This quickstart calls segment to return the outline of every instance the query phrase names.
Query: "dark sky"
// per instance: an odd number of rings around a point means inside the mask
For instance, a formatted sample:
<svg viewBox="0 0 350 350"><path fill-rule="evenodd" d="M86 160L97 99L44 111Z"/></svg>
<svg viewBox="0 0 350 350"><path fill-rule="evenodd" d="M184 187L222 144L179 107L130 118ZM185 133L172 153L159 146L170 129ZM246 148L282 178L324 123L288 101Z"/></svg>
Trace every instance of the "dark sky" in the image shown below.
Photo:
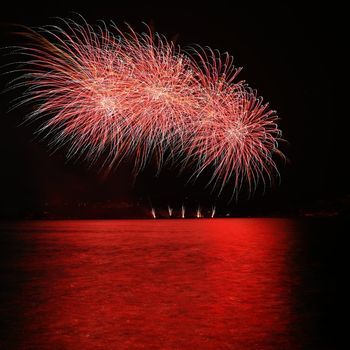
<svg viewBox="0 0 350 350"><path fill-rule="evenodd" d="M244 66L240 78L245 80L277 110L286 143L280 146L288 159L286 164L280 163L281 184L256 193L251 200L241 199L238 205L248 208L263 206L268 208L285 207L297 207L304 203L347 195L349 191L345 163L346 148L340 135L346 116L335 113L335 102L334 63L340 53L334 42L339 33L334 25L337 21L336 10L324 7L307 7L280 4L276 6L245 6L233 1L230 9L218 3L210 6L203 4L194 6L165 2L161 5L129 3L108 5L102 2L91 5L89 1L82 5L74 5L74 2L52 1L42 4L31 2L21 5L14 1L7 7L3 7L0 15L1 29L1 47L15 43L15 38L10 34L12 29L7 24L15 23L33 26L56 23L52 17L74 17L73 12L79 12L91 24L100 19L112 20L119 24L127 22L138 30L144 30L141 22L154 23L155 30L171 38L178 35L178 42L182 47L196 43L229 52L233 55L237 66ZM207 203L214 202L214 197L201 184L184 186L185 180L170 171L164 171L160 178L154 178L151 167L133 183L130 174L130 164L124 164L108 177L96 167L90 167L82 161L65 161L64 149L52 155L45 142L40 142L33 137L34 125L19 125L23 119L26 108L7 113L11 100L16 94L1 94L1 125L2 135L0 139L2 156L0 179L1 202L0 207L2 213L27 208L35 208L45 201L56 203L77 199L92 201L126 201L149 198L159 203L181 202L185 196L194 201L198 199ZM8 78L4 75L1 79L2 90ZM224 206L228 199L224 196L219 202ZM2 63L9 58L2 57Z"/></svg>

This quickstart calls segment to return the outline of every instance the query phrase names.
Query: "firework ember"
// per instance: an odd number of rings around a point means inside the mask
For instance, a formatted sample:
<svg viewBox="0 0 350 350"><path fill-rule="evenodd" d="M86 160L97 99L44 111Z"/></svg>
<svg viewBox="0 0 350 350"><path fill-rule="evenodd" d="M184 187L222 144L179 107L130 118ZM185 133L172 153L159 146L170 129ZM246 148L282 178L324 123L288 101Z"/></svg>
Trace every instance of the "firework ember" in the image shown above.
<svg viewBox="0 0 350 350"><path fill-rule="evenodd" d="M277 169L272 155L278 153L277 142L282 135L276 123L277 116L259 96L242 81L236 81L240 70L234 67L231 56L219 54L211 50L198 48L185 53L161 36L149 31L140 35L130 28L124 33L112 24L111 30L105 25L95 28L85 23L82 25L70 20L63 20L63 28L56 26L48 26L37 31L28 30L23 34L31 39L32 46L18 48L16 52L26 58L14 71L22 74L13 81L12 88L28 87L14 107L27 103L33 104L34 109L28 116L29 120L41 119L43 123L39 131L51 137L51 142L55 147L68 146L68 157L83 156L92 162L101 156L105 157L104 166L111 168L126 157L133 159L136 174L152 159L157 161L158 171L165 162L179 165L179 169L194 169L192 178L196 178L207 169L212 171L209 182L221 192L225 185L232 184L235 194L245 182L250 190L255 188L259 180L271 179Z"/></svg>

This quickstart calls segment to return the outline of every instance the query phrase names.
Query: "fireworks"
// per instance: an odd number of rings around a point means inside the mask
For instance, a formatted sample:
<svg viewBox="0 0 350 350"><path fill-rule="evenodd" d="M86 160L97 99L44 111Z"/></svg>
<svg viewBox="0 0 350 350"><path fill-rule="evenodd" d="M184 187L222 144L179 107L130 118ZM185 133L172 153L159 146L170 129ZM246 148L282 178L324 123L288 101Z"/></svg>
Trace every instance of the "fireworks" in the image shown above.
<svg viewBox="0 0 350 350"><path fill-rule="evenodd" d="M169 217L172 217L173 212L173 208L169 205L168 206L168 211Z"/></svg>
<svg viewBox="0 0 350 350"><path fill-rule="evenodd" d="M155 210L152 206L151 210L151 214L154 219L156 219L156 217L157 219Z"/></svg>
<svg viewBox="0 0 350 350"><path fill-rule="evenodd" d="M214 206L216 205L212 206L211 214L211 218L214 218L216 211L216 206Z"/></svg>
<svg viewBox="0 0 350 350"><path fill-rule="evenodd" d="M209 181L220 192L226 184L233 184L233 192L237 193L245 181L250 189L254 189L259 180L271 179L277 168L272 157L277 151L277 142L282 135L276 123L277 117L254 91L241 81L236 81L240 69L235 69L230 54L223 55L209 49L198 48L185 53L161 36L150 32L138 34L130 28L124 33L112 24L110 30L106 25L92 27L86 23L82 25L70 20L63 20L63 28L56 26L48 26L37 31L27 31L25 35L34 43L30 46L18 48L17 53L28 58L14 71L23 73L14 82L12 87L28 87L14 107L30 102L35 107L28 116L29 120L43 120L39 131L50 137L51 143L57 147L68 145L68 157L83 156L92 162L103 155L105 167L113 168L125 157L134 160L136 174L153 158L159 171L165 162L179 165L179 170L193 169L193 178L198 178L207 168L212 172Z"/></svg>

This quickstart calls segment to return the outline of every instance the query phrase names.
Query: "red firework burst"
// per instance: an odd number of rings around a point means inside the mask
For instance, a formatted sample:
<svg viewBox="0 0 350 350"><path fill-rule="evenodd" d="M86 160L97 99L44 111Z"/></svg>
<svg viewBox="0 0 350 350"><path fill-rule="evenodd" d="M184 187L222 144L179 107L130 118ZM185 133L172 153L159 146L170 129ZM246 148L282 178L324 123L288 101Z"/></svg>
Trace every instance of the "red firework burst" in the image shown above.
<svg viewBox="0 0 350 350"><path fill-rule="evenodd" d="M194 133L194 137L187 137L186 153L187 157L185 164L194 162L196 167L193 177L197 177L207 168L213 168L213 173L209 183L214 183L214 188L218 187L220 193L227 182L233 183L234 192L238 193L243 183L243 179L247 181L249 190L254 190L259 180L265 183L267 177L271 183L273 173L278 174L277 167L271 156L276 152L281 133L276 123L278 118L275 111L269 110L267 103L263 104L262 98L257 97L256 92L250 88L242 81L236 82L236 78L241 69L233 66L233 57L227 53L223 55L210 49L205 50L200 48L194 52L198 58L194 65L196 76L202 88L201 103L201 112L192 120L193 124L191 129Z"/></svg>
<svg viewBox="0 0 350 350"><path fill-rule="evenodd" d="M271 156L277 151L277 143L281 133L276 124L277 116L244 82L235 82L240 69L235 69L231 55L198 48L190 54L184 53L160 35L154 35L149 31L140 35L130 28L125 34L113 25L115 35L104 25L94 28L86 23L82 25L70 20L64 20L65 29L55 26L48 26L36 32L30 31L26 35L33 39L34 45L17 49L19 53L29 58L17 71L22 71L22 75L14 81L13 87L27 86L27 90L15 106L31 102L35 107L28 120L41 118L45 121L39 131L53 136L51 142L58 147L68 143L68 156L84 155L92 162L104 153L108 153L104 165L110 168L126 156L134 158L136 173L152 158L157 158L159 169L165 160L175 160L184 167L190 164L195 167L194 177L198 177L205 169L213 167L213 173L210 181L221 190L224 185L232 181L237 191L245 178L250 189L254 188L260 179L270 178L277 168Z"/></svg>

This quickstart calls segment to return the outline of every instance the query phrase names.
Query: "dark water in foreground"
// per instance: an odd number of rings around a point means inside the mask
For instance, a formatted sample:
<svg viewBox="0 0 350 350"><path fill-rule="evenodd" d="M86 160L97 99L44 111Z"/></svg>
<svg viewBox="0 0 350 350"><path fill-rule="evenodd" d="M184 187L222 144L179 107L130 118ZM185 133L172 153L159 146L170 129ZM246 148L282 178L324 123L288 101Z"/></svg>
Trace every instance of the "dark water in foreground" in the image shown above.
<svg viewBox="0 0 350 350"><path fill-rule="evenodd" d="M335 243L342 228L330 220L298 222L287 219L196 219L192 220L78 221L50 221L0 224L0 349L184 349L207 350L232 349L237 350L264 349L335 349L335 330L337 326L335 298L336 292L334 267Z"/></svg>

